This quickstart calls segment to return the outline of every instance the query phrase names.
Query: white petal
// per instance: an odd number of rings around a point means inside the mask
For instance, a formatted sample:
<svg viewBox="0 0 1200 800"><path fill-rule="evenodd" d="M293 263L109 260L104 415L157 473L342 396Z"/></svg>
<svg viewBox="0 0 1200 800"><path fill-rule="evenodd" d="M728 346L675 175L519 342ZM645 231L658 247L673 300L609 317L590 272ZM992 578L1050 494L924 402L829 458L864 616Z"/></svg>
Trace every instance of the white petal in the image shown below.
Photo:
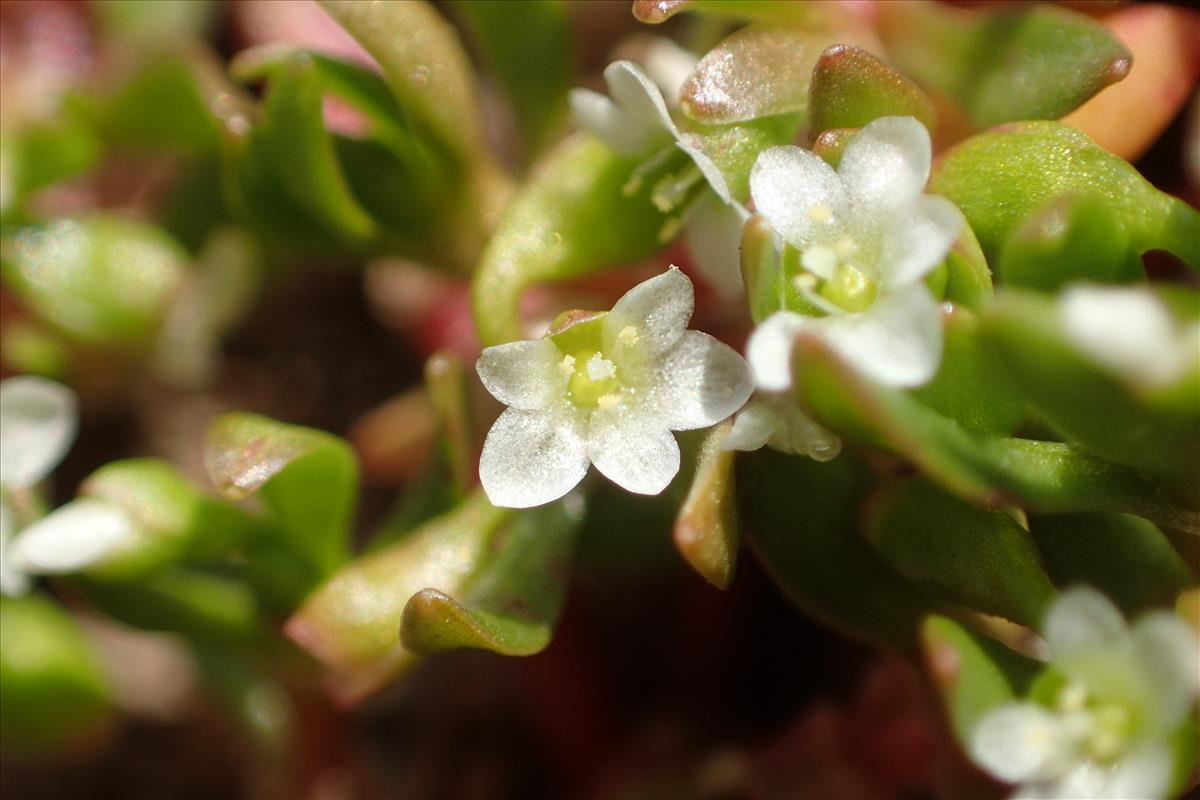
<svg viewBox="0 0 1200 800"><path fill-rule="evenodd" d="M780 425L768 443L772 448L785 452L806 455L818 461L825 462L837 457L841 451L841 441L839 437L825 429L813 420L788 397L775 398Z"/></svg>
<svg viewBox="0 0 1200 800"><path fill-rule="evenodd" d="M625 110L642 121L656 125L675 134L676 129L660 90L640 66L630 61L621 60L610 64L603 72L611 96Z"/></svg>
<svg viewBox="0 0 1200 800"><path fill-rule="evenodd" d="M1078 586L1063 592L1051 607L1045 621L1043 634L1053 661L1081 651L1093 651L1120 640L1127 633L1125 622L1119 610L1102 594L1088 586Z"/></svg>
<svg viewBox="0 0 1200 800"><path fill-rule="evenodd" d="M1059 302L1059 318L1067 338L1084 354L1105 368L1139 383L1155 386L1170 383L1184 371L1195 366L1195 351L1182 337L1199 335L1193 330L1180 334L1169 311L1153 292L1145 288L1074 285L1064 291Z"/></svg>
<svg viewBox="0 0 1200 800"><path fill-rule="evenodd" d="M487 435L481 457L479 471L481 483L491 503L499 507L525 508L544 504L562 497L581 481L588 468L586 447L578 424L564 413L556 415L546 411L532 411L508 408L497 420Z"/></svg>
<svg viewBox="0 0 1200 800"><path fill-rule="evenodd" d="M647 151L657 139L665 138L665 134L659 127L627 112L618 106L607 96L588 89L573 89L569 94L569 101L573 116L579 127L590 133L611 149L623 155L637 155Z"/></svg>
<svg viewBox="0 0 1200 800"><path fill-rule="evenodd" d="M941 316L938 304L926 287L918 283L881 297L866 312L821 318L815 327L826 341L851 365L873 380L886 385L905 388L925 384L936 374L941 359L943 342Z"/></svg>
<svg viewBox="0 0 1200 800"><path fill-rule="evenodd" d="M605 477L628 491L639 494L654 495L665 489L678 472L680 464L679 448L672 434L665 429L648 427L639 423L634 412L622 412L615 409L607 412L600 411L593 414L588 437L588 453L591 461Z"/></svg>
<svg viewBox="0 0 1200 800"><path fill-rule="evenodd" d="M500 402L519 409L536 409L544 407L562 398L564 383L559 365L563 355L550 339L513 342L484 349L475 367L484 386Z"/></svg>
<svg viewBox="0 0 1200 800"><path fill-rule="evenodd" d="M107 502L91 498L80 498L66 504L22 531L11 544L11 555L17 567L27 572L52 574L72 572L96 563L115 552L133 537L136 532L130 519L121 509Z"/></svg>
<svg viewBox="0 0 1200 800"><path fill-rule="evenodd" d="M781 311L773 314L755 329L747 343L747 357L757 386L764 391L780 392L792 386L792 373L791 358L795 338L801 329L812 325L816 320L788 311Z"/></svg>
<svg viewBox="0 0 1200 800"><path fill-rule="evenodd" d="M754 451L763 447L780 426L782 422L770 404L760 399L755 399L739 412L730 431L719 444L722 450Z"/></svg>
<svg viewBox="0 0 1200 800"><path fill-rule="evenodd" d="M56 466L69 448L77 429L77 403L74 394L65 386L42 378L31 376L19 376L0 381L0 482L12 486L24 487L36 484Z"/></svg>
<svg viewBox="0 0 1200 800"><path fill-rule="evenodd" d="M618 336L627 326L633 326L637 335L637 347L643 352L653 355L660 354L675 344L683 334L694 310L694 290L691 280L679 269L673 266L666 271L635 286L619 299L602 323L604 348L607 353L621 354L623 345Z"/></svg>
<svg viewBox="0 0 1200 800"><path fill-rule="evenodd" d="M649 399L658 418L669 430L687 430L708 427L730 416L745 404L753 391L753 381L748 364L734 349L701 331L687 331L672 349L665 354L658 367Z"/></svg>
<svg viewBox="0 0 1200 800"><path fill-rule="evenodd" d="M931 143L928 131L914 117L883 117L868 123L847 145L837 170L857 216L873 216L903 207L920 195L929 176L931 161Z"/></svg>
<svg viewBox="0 0 1200 800"><path fill-rule="evenodd" d="M1019 702L1006 705L988 713L980 722L971 736L970 749L973 760L995 777L1006 782L1021 783L1048 779L1063 773L1070 765L1071 746L1058 717L1036 704L1025 702Z"/></svg>
<svg viewBox="0 0 1200 800"><path fill-rule="evenodd" d="M642 59L646 73L662 91L672 106L676 105L682 87L697 64L696 56L667 37L654 37Z"/></svg>
<svg viewBox="0 0 1200 800"><path fill-rule="evenodd" d="M20 596L27 592L29 582L27 576L13 563L9 550L9 544L17 530L15 517L8 501L2 489L0 489L0 595L9 596Z"/></svg>
<svg viewBox="0 0 1200 800"><path fill-rule="evenodd" d="M740 242L744 219L739 210L724 203L713 194L705 193L695 203L690 213L685 229L685 238L692 261L703 277L722 297L729 299L738 298L744 294L740 265Z"/></svg>
<svg viewBox="0 0 1200 800"><path fill-rule="evenodd" d="M1104 774L1099 786L1086 797L1108 800L1127 800L1134 798L1149 800L1161 800L1167 796L1173 769L1171 753L1166 744L1153 744L1141 748L1121 758L1116 765Z"/></svg>
<svg viewBox="0 0 1200 800"><path fill-rule="evenodd" d="M891 290L921 279L945 259L963 227L964 220L960 211L951 201L935 195L922 195L887 224L883 234L879 259L877 263L884 290Z"/></svg>
<svg viewBox="0 0 1200 800"><path fill-rule="evenodd" d="M1166 729L1173 729L1192 705L1200 691L1200 645L1192 629L1179 616L1167 611L1155 611L1142 617L1132 626L1131 635L1133 653L1138 665L1140 676L1156 701L1161 722Z"/></svg>
<svg viewBox="0 0 1200 800"><path fill-rule="evenodd" d="M816 241L831 237L845 222L847 199L841 180L832 168L819 157L809 151L793 146L778 146L763 151L753 165L750 176L750 190L757 211L765 216L777 233L793 246L802 249Z"/></svg>

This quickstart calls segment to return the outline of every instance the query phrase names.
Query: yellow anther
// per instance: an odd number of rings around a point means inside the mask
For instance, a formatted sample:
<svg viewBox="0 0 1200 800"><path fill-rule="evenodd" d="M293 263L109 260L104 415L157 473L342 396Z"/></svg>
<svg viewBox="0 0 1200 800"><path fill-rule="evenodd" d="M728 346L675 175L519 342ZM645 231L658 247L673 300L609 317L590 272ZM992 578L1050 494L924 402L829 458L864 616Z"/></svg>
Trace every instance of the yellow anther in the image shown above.
<svg viewBox="0 0 1200 800"><path fill-rule="evenodd" d="M827 222L832 219L833 215L832 211L827 205L821 204L814 204L809 208L808 213L810 219L816 222Z"/></svg>
<svg viewBox="0 0 1200 800"><path fill-rule="evenodd" d="M620 396L614 393L609 393L603 395L598 398L597 403L598 408L603 411L611 409L620 403Z"/></svg>
<svg viewBox="0 0 1200 800"><path fill-rule="evenodd" d="M624 346L629 347L633 346L638 342L640 337L636 326L632 325L627 325L618 333L618 339Z"/></svg>
<svg viewBox="0 0 1200 800"><path fill-rule="evenodd" d="M559 369L562 374L567 377L570 377L574 372L576 361L575 357L571 355L565 355L559 363Z"/></svg>
<svg viewBox="0 0 1200 800"><path fill-rule="evenodd" d="M615 377L617 370L615 364L611 361L605 358L599 353L595 353L588 361L586 365L587 373L588 378L593 381L602 381Z"/></svg>
<svg viewBox="0 0 1200 800"><path fill-rule="evenodd" d="M857 245L853 240L848 237L842 237L836 244L834 249L837 256L843 260L848 258L856 253L858 249Z"/></svg>

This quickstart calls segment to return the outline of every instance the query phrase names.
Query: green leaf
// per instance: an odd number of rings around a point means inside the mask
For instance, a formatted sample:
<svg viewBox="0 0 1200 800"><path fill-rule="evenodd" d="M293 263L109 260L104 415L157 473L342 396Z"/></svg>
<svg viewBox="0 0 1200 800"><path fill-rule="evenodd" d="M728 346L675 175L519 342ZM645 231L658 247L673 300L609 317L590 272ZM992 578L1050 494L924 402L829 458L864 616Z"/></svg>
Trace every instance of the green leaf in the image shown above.
<svg viewBox="0 0 1200 800"><path fill-rule="evenodd" d="M1037 671L1037 664L992 640L967 630L948 618L931 615L923 624L922 639L926 667L940 693L949 714L957 738L964 747L968 746L976 725L990 711L1025 694Z"/></svg>
<svg viewBox="0 0 1200 800"><path fill-rule="evenodd" d="M452 5L454 12L463 22L507 96L515 112L526 157L539 152L561 132L568 110L567 95L572 83L571 38L565 5L553 0L503 0L499 2L471 2L467 0L455 0Z"/></svg>
<svg viewBox="0 0 1200 800"><path fill-rule="evenodd" d="M632 194L625 191L639 162L618 155L591 137L576 134L545 156L506 210L496 232L484 252L471 285L474 315L481 342L486 346L523 338L517 303L525 289L533 284L575 277L645 257L660 247L668 217L654 206L649 197L656 180L682 166L688 158L681 151L660 168L645 175Z"/></svg>
<svg viewBox="0 0 1200 800"><path fill-rule="evenodd" d="M1002 247L997 271L1004 285L1053 292L1074 281L1113 283L1142 282L1146 276L1139 254L1131 247L1129 234L1113 209L1103 200L1093 195L1070 195L1054 199L1016 229Z"/></svg>
<svg viewBox="0 0 1200 800"><path fill-rule="evenodd" d="M942 360L937 373L931 382L913 391L913 397L969 430L985 433L1006 435L1014 432L1026 416L1026 403L1001 361L981 340L978 321L969 310L952 304L942 310L944 337Z"/></svg>
<svg viewBox="0 0 1200 800"><path fill-rule="evenodd" d="M260 525L240 509L207 497L194 487L168 462L157 459L143 458L110 463L93 473L81 486L81 495L105 500L121 509L131 521L134 534L121 548L87 571L91 575L110 580L129 580L181 560L211 560L227 554L230 550L261 534Z"/></svg>
<svg viewBox="0 0 1200 800"><path fill-rule="evenodd" d="M221 643L251 642L262 636L258 606L250 589L239 580L185 568L174 568L160 571L135 582L98 580L79 578L72 581L90 602L109 616L131 626L150 631L178 633L191 639Z"/></svg>
<svg viewBox="0 0 1200 800"><path fill-rule="evenodd" d="M320 578L328 575L345 561L358 490L358 470L355 456L348 444L336 436L317 430L281 423L262 416L244 413L228 413L217 418L209 428L204 461L212 481L224 495L234 500L256 493L270 512L282 536L281 546L301 556Z"/></svg>
<svg viewBox="0 0 1200 800"><path fill-rule="evenodd" d="M102 145L91 128L68 116L56 120L35 124L7 133L11 140L11 152L6 148L4 153L6 180L11 181L11 189L17 201L38 189L84 173L94 165L102 153Z"/></svg>
<svg viewBox="0 0 1200 800"><path fill-rule="evenodd" d="M217 4L209 0L159 0L148 4L138 0L101 0L91 6L107 37L120 46L162 47L187 38L206 36L217 14Z"/></svg>
<svg viewBox="0 0 1200 800"><path fill-rule="evenodd" d="M1008 510L979 508L943 491L925 479L917 477L896 482L871 503L865 526L867 539L890 566L905 577L932 587L932 593L988 614L1001 616L1032 628L1038 626L1056 591L1040 562L1038 551L1028 533Z"/></svg>
<svg viewBox="0 0 1200 800"><path fill-rule="evenodd" d="M1181 505L1161 482L1146 473L1108 462L1066 444L973 433L902 392L871 383L857 374L819 339L803 335L796 342L793 359L798 394L818 421L833 431L905 456L933 480L972 502L992 506L1017 505L1046 512L1107 511L1133 513L1161 523L1200 532L1200 513Z"/></svg>
<svg viewBox="0 0 1200 800"><path fill-rule="evenodd" d="M680 108L688 118L707 125L724 125L784 114L799 114L802 122L809 106L809 89L817 59L827 47L842 42L859 43L863 36L850 30L830 31L779 27L763 23L752 23L729 35L701 59L680 90Z"/></svg>
<svg viewBox="0 0 1200 800"><path fill-rule="evenodd" d="M680 507L674 525L674 541L683 558L711 584L722 590L728 589L733 580L738 556L738 526L734 488L734 452L721 449L721 443L732 428L732 422L727 420L711 429L705 436L696 459L696 467L686 499Z"/></svg>
<svg viewBox="0 0 1200 800"><path fill-rule="evenodd" d="M1061 588L1082 583L1094 586L1115 602L1130 617L1154 607L1172 607L1179 592L1196 583L1197 578L1155 524L1134 516L1104 513L1031 516L1030 529L1052 578Z"/></svg>
<svg viewBox="0 0 1200 800"><path fill-rule="evenodd" d="M926 608L919 589L889 569L857 532L855 519L860 498L873 481L867 467L848 452L825 464L764 448L737 458L737 487L741 523L748 544L787 597L806 612L857 637L914 651L919 621Z"/></svg>
<svg viewBox="0 0 1200 800"><path fill-rule="evenodd" d="M961 9L934 3L885 3L880 5L880 30L891 57L903 72L956 101L980 128L1015 120L1056 119L1071 111L1105 87L1126 77L1133 59L1128 51L1104 26L1091 17L1054 6L1043 5Z"/></svg>
<svg viewBox="0 0 1200 800"><path fill-rule="evenodd" d="M713 125L685 121L681 126L689 140L713 161L722 174L733 198L745 203L749 197L749 174L761 151L774 146L789 144L795 141L802 121L802 115L793 113L759 118L741 123Z"/></svg>
<svg viewBox="0 0 1200 800"><path fill-rule="evenodd" d="M561 552L563 530L553 524L545 528L558 544L543 548L539 538L543 522L565 513L560 505L523 513L493 507L480 491L452 511L421 526L396 543L355 560L318 589L286 623L285 633L320 660L333 673L335 694L351 703L378 689L412 662L416 655L400 642L401 623L411 599L428 588L445 596L427 594L413 607L408 636L419 648L436 649L440 646L482 646L523 650L539 642L538 625L550 625L561 594L562 571L550 576L545 571ZM497 622L495 615L510 616L508 622ZM523 619L530 625L523 626L513 621Z"/></svg>
<svg viewBox="0 0 1200 800"><path fill-rule="evenodd" d="M46 226L24 227L3 240L2 267L6 284L41 318L74 339L89 344L120 346L143 345L156 333L186 270L187 254L169 237L156 227L111 216L96 215L78 220L61 220Z"/></svg>
<svg viewBox="0 0 1200 800"><path fill-rule="evenodd" d="M1053 122L1030 122L1010 125L969 138L943 154L935 168L928 188L953 200L965 214L991 264L999 263L1002 248L1022 224L1052 201L1064 195L1091 195L1109 207L1115 219L1124 226L1135 254L1151 249L1165 249L1200 269L1200 213L1182 201L1158 191L1128 163L1096 146L1086 135L1073 128Z"/></svg>
<svg viewBox="0 0 1200 800"><path fill-rule="evenodd" d="M944 264L946 269L946 284L943 295L944 299L957 303L978 314L991 302L994 292L992 274L978 240L969 226L965 226Z"/></svg>
<svg viewBox="0 0 1200 800"><path fill-rule="evenodd" d="M29 748L42 748L63 744L101 722L109 707L109 692L98 660L73 620L56 605L37 595L21 598L0 598L0 735L6 744Z"/></svg>
<svg viewBox="0 0 1200 800"><path fill-rule="evenodd" d="M1059 320L1058 309L1051 298L1016 290L1002 293L985 319L982 331L988 343L994 347L1032 406L1053 428L1068 439L1104 457L1160 475L1193 504L1200 507L1200 396L1196 388L1197 375L1184 376L1177 387L1139 390L1126 384L1083 354L1068 339Z"/></svg>
<svg viewBox="0 0 1200 800"><path fill-rule="evenodd" d="M836 44L824 50L815 64L809 94L808 117L810 131L815 133L831 129L860 128L876 118L888 116L913 116L933 133L938 118L933 103L917 85L865 50L852 45Z"/></svg>
<svg viewBox="0 0 1200 800"><path fill-rule="evenodd" d="M493 538L491 558L481 562L472 576L457 589L426 588L414 595L404 608L400 628L401 643L410 651L421 655L457 648L477 648L514 656L533 655L549 645L563 601L580 514L569 511L567 503L558 503L517 513Z"/></svg>

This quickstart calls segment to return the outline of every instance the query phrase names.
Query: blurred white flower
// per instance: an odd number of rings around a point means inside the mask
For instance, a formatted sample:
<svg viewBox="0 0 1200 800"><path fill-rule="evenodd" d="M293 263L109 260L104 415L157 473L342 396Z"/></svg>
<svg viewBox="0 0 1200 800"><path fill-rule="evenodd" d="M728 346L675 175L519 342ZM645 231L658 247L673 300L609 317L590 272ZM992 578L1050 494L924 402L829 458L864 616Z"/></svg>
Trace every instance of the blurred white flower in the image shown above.
<svg viewBox="0 0 1200 800"><path fill-rule="evenodd" d="M737 415L732 429L721 443L721 449L751 451L767 445L779 451L808 456L818 461L830 461L841 452L841 439L822 427L801 410L790 398L768 394L761 394L749 402Z"/></svg>
<svg viewBox="0 0 1200 800"><path fill-rule="evenodd" d="M686 330L694 305L692 283L675 267L627 291L610 312L586 316L537 340L514 342L485 349L477 363L477 371L487 390L508 407L487 435L480 463L480 479L489 498L496 506L529 507L549 502L566 494L584 477L590 463L609 479L629 491L645 495L661 493L678 471L681 455L671 431L705 428L729 416L745 403L753 388L748 365L736 351L703 332Z"/></svg>
<svg viewBox="0 0 1200 800"><path fill-rule="evenodd" d="M77 432L77 400L71 391L60 384L35 376L20 376L0 381L0 593L19 596L28 590L29 574L72 571L102 559L133 534L132 526L124 514L104 502L85 498L73 501L21 530L14 498L18 495L29 498L29 492L49 474L67 452Z"/></svg>
<svg viewBox="0 0 1200 800"><path fill-rule="evenodd" d="M858 370L880 383L901 387L919 386L934 377L942 355L942 328L938 303L922 279L944 260L964 225L961 213L948 199L922 193L930 172L931 146L928 131L913 117L885 117L868 123L847 146L837 171L812 152L795 147L775 147L761 153L750 175L751 194L758 212L766 218L785 243L799 252L799 267L790 284L820 316L807 316L786 309L775 313L756 329L746 351L760 389L781 392L791 386L791 352L796 335L803 330L819 336Z"/></svg>
<svg viewBox="0 0 1200 800"><path fill-rule="evenodd" d="M1044 633L1051 658L1050 668L1063 678L1050 707L1027 701L1010 703L988 713L975 729L970 747L973 759L996 778L1020 785L1013 798L1069 800L1081 798L1165 798L1170 790L1174 764L1171 738L1194 710L1200 687L1200 646L1188 625L1173 613L1159 610L1143 616L1130 628L1110 600L1088 587L1065 591L1049 611Z"/></svg>
<svg viewBox="0 0 1200 800"><path fill-rule="evenodd" d="M1066 287L1059 300L1058 310L1060 323L1069 340L1087 357L1128 382L1153 388L1168 385L1200 366L1200 324L1183 325L1177 322L1161 299L1149 287L1081 285Z"/></svg>
<svg viewBox="0 0 1200 800"><path fill-rule="evenodd" d="M587 89L573 89L569 97L576 123L617 152L629 156L648 156L626 188L631 193L639 188L644 175L661 165L677 148L690 156L691 164L684 171L664 177L653 187L652 200L665 214L678 209L679 214L670 218L661 235L664 241L674 238L681 224L694 263L708 281L726 297L742 292L738 250L741 230L748 213L742 205L734 200L720 170L698 145L696 136L680 130L672 118L664 93L674 102L696 59L667 40L660 40L647 54L647 70L628 60L613 62L604 71L609 96ZM696 191L706 183L711 191Z"/></svg>

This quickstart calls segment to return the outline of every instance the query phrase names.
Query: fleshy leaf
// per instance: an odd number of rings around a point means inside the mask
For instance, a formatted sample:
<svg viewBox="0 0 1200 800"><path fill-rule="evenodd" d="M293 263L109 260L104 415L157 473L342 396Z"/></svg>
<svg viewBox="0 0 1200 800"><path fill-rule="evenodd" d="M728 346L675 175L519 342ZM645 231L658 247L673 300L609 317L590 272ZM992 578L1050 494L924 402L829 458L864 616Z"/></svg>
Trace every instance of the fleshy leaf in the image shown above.
<svg viewBox="0 0 1200 800"><path fill-rule="evenodd" d="M925 621L922 631L923 650L927 669L940 692L960 744L967 745L977 724L987 712L1023 694L1035 675L1037 664L996 642L966 629L946 617L932 616Z"/></svg>
<svg viewBox="0 0 1200 800"><path fill-rule="evenodd" d="M549 644L563 601L580 514L569 511L569 501L518 513L493 539L491 558L478 564L475 573L457 589L426 588L412 597L403 610L399 637L405 649L421 655L457 648L480 648L506 655L529 655L539 652Z"/></svg>
<svg viewBox="0 0 1200 800"><path fill-rule="evenodd" d="M773 146L789 144L795 140L802 121L802 114L793 113L761 118L733 124L716 124L684 123L685 137L710 159L720 172L732 197L740 203L749 199L749 174L760 153Z"/></svg>
<svg viewBox="0 0 1200 800"><path fill-rule="evenodd" d="M1052 512L1085 511L1115 511L1134 514L1165 524L1200 532L1200 513L1181 504L1159 480L1138 470L1108 462L1066 444L973 433L902 392L871 383L852 371L821 340L803 335L796 343L793 360L798 393L817 420L835 433L847 435L906 456L933 480L964 498L987 506L1020 505L1036 510Z"/></svg>
<svg viewBox="0 0 1200 800"><path fill-rule="evenodd" d="M1197 577L1154 524L1134 516L1101 513L1031 516L1030 529L1052 578L1061 587L1083 584L1092 585L1109 597L1129 616L1157 607L1170 607L1179 593L1197 581Z"/></svg>
<svg viewBox="0 0 1200 800"><path fill-rule="evenodd" d="M81 495L104 500L121 510L131 522L134 534L115 551L87 570L88 574L109 579L129 580L181 560L210 560L224 555L232 549L261 534L261 526L242 510L208 497L192 485L169 463L158 459L144 458L110 463L93 473L81 486Z"/></svg>
<svg viewBox="0 0 1200 800"><path fill-rule="evenodd" d="M984 322L983 335L996 350L1033 408L1065 437L1106 458L1161 475L1195 504L1200 505L1200 413L1196 384L1197 370L1183 377L1173 386L1136 391L1073 347L1060 324L1056 306L1051 299L1028 292L1008 291L998 298ZM1114 318L1113 326L1131 322Z"/></svg>
<svg viewBox="0 0 1200 800"><path fill-rule="evenodd" d="M1132 59L1127 49L1102 25L1090 17L1058 7L1043 5L1024 7L1002 6L993 8L959 9L935 3L884 3L879 6L881 34L890 54L904 73L956 101L980 128L1015 120L1058 119L1107 86L1122 79L1129 71Z"/></svg>
<svg viewBox="0 0 1200 800"><path fill-rule="evenodd" d="M1003 245L997 270L1003 285L1052 292L1073 281L1086 281L1106 283L1124 283L1145 281L1145 272L1138 253L1132 251L1128 234L1112 208L1102 200L1092 195L1058 197L1019 226Z"/></svg>
<svg viewBox="0 0 1200 800"><path fill-rule="evenodd" d="M26 227L3 240L3 275L7 283L38 316L77 340L91 344L126 345L143 342L156 331L185 273L186 254L168 235L153 226L109 216L93 216L78 221L61 220L44 227Z"/></svg>
<svg viewBox="0 0 1200 800"><path fill-rule="evenodd" d="M738 525L734 493L734 451L721 450L721 443L732 427L732 421L728 420L711 429L706 435L697 456L696 468L688 494L676 517L674 529L674 542L686 561L710 583L724 591L732 584L738 557Z"/></svg>
<svg viewBox="0 0 1200 800"><path fill-rule="evenodd" d="M1150 249L1165 249L1200 269L1200 213L1182 201L1158 191L1126 162L1097 147L1084 133L1054 122L1029 122L1010 125L969 138L941 156L933 171L929 191L949 197L963 212L992 264L998 264L1002 248L1017 229L1050 202L1064 195L1091 195L1108 206L1129 235L1130 245L1136 255Z"/></svg>
<svg viewBox="0 0 1200 800"><path fill-rule="evenodd" d="M839 42L853 41L862 37L847 31L833 32L806 30L755 23L738 30L722 41L702 58L681 89L679 101L683 113L695 121L710 125L728 124L783 114L806 114L814 65L824 49Z"/></svg>
<svg viewBox="0 0 1200 800"><path fill-rule="evenodd" d="M809 128L814 133L841 128L860 128L879 116L913 116L932 133L936 126L936 111L930 98L914 83L863 49L848 44L836 44L823 51L815 65L809 95Z"/></svg>
<svg viewBox="0 0 1200 800"><path fill-rule="evenodd" d="M7 744L32 748L58 745L100 722L109 706L109 692L98 660L74 622L56 605L40 597L33 596L19 599L0 598L0 735Z"/></svg>
<svg viewBox="0 0 1200 800"><path fill-rule="evenodd" d="M757 323L764 320L776 311L784 307L783 278L776 232L763 215L756 214L748 220L743 228L740 250L741 270L752 319Z"/></svg>
<svg viewBox="0 0 1200 800"><path fill-rule="evenodd" d="M721 18L746 19L780 24L823 25L836 18L837 10L829 8L833 4L817 3L783 2L776 0L633 0L633 14L639 21L649 24L659 24L684 11L703 14Z"/></svg>
<svg viewBox="0 0 1200 800"><path fill-rule="evenodd" d="M570 278L644 257L661 247L660 235L669 219L650 202L651 188L659 177L682 165L687 158L681 151L659 170L645 175L635 193L625 194L637 162L619 155L591 137L576 134L545 156L506 210L497 230L484 252L472 284L474 315L481 342L487 346L525 338L518 313L518 301L526 288L536 283Z"/></svg>
<svg viewBox="0 0 1200 800"><path fill-rule="evenodd" d="M989 614L1001 616L1030 627L1039 626L1046 608L1057 593L1043 568L1032 538L1008 510L979 508L943 491L923 478L911 478L889 487L870 505L865 534L878 553L900 574L931 587L934 593Z"/></svg>
<svg viewBox="0 0 1200 800"><path fill-rule="evenodd" d="M551 0L507 0L503 2L476 2L457 0L452 4L456 15L462 19L509 98L519 124L526 156L540 151L561 131L567 110L567 94L571 86L571 39L565 6Z"/></svg>
<svg viewBox="0 0 1200 800"><path fill-rule="evenodd" d="M926 609L920 589L890 570L861 537L855 522L858 500L872 481L866 466L848 452L827 463L783 454L767 447L751 453L740 454L737 463L737 488L740 516L747 543L788 598L805 611L860 638L909 650L915 649L919 619ZM803 487L804 505L798 508L793 498Z"/></svg>
<svg viewBox="0 0 1200 800"><path fill-rule="evenodd" d="M954 420L969 430L1004 435L1013 433L1026 416L1026 402L996 355L982 344L977 318L967 309L954 305L942 306L944 338L942 359L937 373L931 382L913 391L913 396L945 416Z"/></svg>
<svg viewBox="0 0 1200 800"><path fill-rule="evenodd" d="M326 432L282 423L261 416L244 413L229 413L217 418L209 428L204 460L212 481L224 495L234 500L256 493L270 511L282 537L282 547L301 556L320 578L328 575L346 559L351 524L357 499L358 471L355 456L346 442Z"/></svg>
<svg viewBox="0 0 1200 800"><path fill-rule="evenodd" d="M413 607L410 637L419 646L435 649L440 646L531 646L539 641L538 625L553 622L543 615L559 602L561 588L544 591L545 567L556 557L538 544L538 523L565 513L562 504L525 512L494 508L480 491L452 511L425 524L393 544L353 561L316 591L289 620L284 631L331 669L334 692L345 702L354 702L379 688L413 662L415 655L400 642L401 621L410 600L424 590L435 590L446 597L427 594ZM502 624L492 617L479 617L462 606L508 617ZM521 627L522 609L531 627ZM462 605L453 603L450 597L463 597Z"/></svg>

